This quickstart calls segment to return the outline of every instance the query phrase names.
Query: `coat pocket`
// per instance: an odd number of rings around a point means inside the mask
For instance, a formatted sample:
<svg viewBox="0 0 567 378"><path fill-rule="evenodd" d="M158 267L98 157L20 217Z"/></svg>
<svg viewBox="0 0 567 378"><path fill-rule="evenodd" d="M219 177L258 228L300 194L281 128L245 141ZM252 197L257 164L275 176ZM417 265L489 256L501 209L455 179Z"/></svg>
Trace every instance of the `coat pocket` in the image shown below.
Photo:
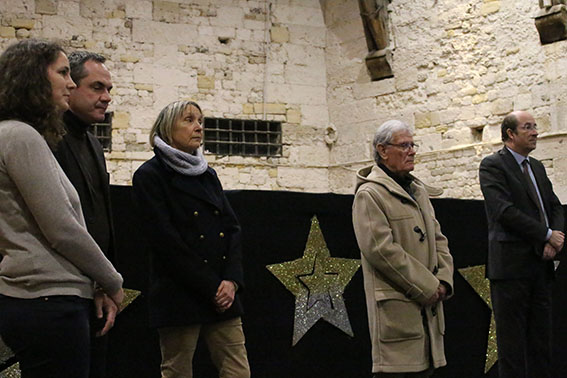
<svg viewBox="0 0 567 378"><path fill-rule="evenodd" d="M418 304L396 291L375 291L375 296L377 307L377 319L380 335L380 340L385 343L390 342L396 342L422 338L424 334L423 322L421 312L421 308Z"/></svg>

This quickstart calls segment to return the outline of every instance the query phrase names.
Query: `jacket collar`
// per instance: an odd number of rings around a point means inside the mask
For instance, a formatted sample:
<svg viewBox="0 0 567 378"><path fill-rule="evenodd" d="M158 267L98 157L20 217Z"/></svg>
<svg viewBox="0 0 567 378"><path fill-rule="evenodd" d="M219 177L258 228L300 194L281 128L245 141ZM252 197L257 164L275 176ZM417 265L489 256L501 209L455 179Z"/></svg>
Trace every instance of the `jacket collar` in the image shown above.
<svg viewBox="0 0 567 378"><path fill-rule="evenodd" d="M380 167L374 165L372 166L364 167L357 172L356 186L355 193L361 185L367 182L372 182L383 186L393 194L403 197L415 202L407 192L397 183L383 171ZM412 181L411 185L413 189L420 187L425 190L430 197L435 197L439 196L443 193L443 189L431 186L424 183L415 176L410 174ZM414 194L418 194L418 191L414 189Z"/></svg>
<svg viewBox="0 0 567 378"><path fill-rule="evenodd" d="M530 192L529 188L521 168L516 159L509 150L505 146L497 152L502 158L508 169L522 184L522 185L526 191ZM536 201L533 198L532 200ZM530 197L531 198L531 194Z"/></svg>
<svg viewBox="0 0 567 378"><path fill-rule="evenodd" d="M172 186L181 191L187 194L209 203L216 207L218 209L222 209L222 198L215 195L216 192L206 185L206 183L214 182L216 175L210 166L206 171L200 175L196 176L188 176L176 172L167 165L158 154L154 154L156 159L162 168L170 178Z"/></svg>
<svg viewBox="0 0 567 378"><path fill-rule="evenodd" d="M522 184L524 188L528 193L529 198L536 204L539 202L539 198L534 198L534 196L528 185L523 172L517 160L511 152L505 147L504 147L498 152L507 166L509 170L513 173ZM540 171L537 166L531 163L537 159L529 158L531 169L533 174L535 178L538 183L542 182L546 178L540 175ZM538 185L539 192L542 197L542 201L544 205L546 213L549 214L549 209L547 209L546 201L544 199L544 194L542 190L541 186Z"/></svg>
<svg viewBox="0 0 567 378"><path fill-rule="evenodd" d="M74 136L79 138L86 137L88 129L89 129L90 125L84 122L78 118L75 114L69 110L64 113L63 117L67 132Z"/></svg>
<svg viewBox="0 0 567 378"><path fill-rule="evenodd" d="M392 178L386 174L383 169L376 165L374 165L369 167L363 168L357 173L357 182L356 189L357 191L359 186L366 182L372 182L382 186L394 195L405 198L410 201L415 202L415 200ZM414 176L410 175L412 179L412 186L417 184L416 181L417 180Z"/></svg>
<svg viewBox="0 0 567 378"><path fill-rule="evenodd" d="M66 131L73 137L81 139L86 142L87 146L91 151L94 157L99 175L103 183L103 188L106 184L107 186L105 177L107 175L105 158L103 154L97 153L97 150L101 149L100 143L95 136L88 132L89 125L83 122L70 111L66 111L63 118ZM68 143L65 138L60 142L66 144L73 158L76 161L82 176L86 181L86 173L82 165L79 160L80 152L73 143ZM106 190L105 193L106 198Z"/></svg>
<svg viewBox="0 0 567 378"><path fill-rule="evenodd" d="M382 164L378 164L379 169L380 168L390 177L397 183L407 192L412 196L413 196L412 192L412 188L411 185L414 180L414 177L410 175L400 176L391 171L388 167Z"/></svg>

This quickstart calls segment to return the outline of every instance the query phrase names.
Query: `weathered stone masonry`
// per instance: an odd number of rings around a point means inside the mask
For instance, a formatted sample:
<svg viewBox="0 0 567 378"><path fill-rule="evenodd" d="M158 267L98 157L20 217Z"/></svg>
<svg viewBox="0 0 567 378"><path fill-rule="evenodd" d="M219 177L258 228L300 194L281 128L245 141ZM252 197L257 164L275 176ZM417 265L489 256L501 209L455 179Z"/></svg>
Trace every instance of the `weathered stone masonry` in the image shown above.
<svg viewBox="0 0 567 378"><path fill-rule="evenodd" d="M163 1L141 0L0 0L0 48L25 37L56 38L69 49L87 49L105 54L115 84L111 108L114 112L112 150L107 156L114 184L129 184L136 168L151 156L147 135L155 118L164 105L176 99L195 99L203 108L206 116L232 118L277 120L283 122L283 156L279 158L206 157L217 170L225 188L352 193L356 168L371 163L369 142L376 126L388 119L399 118L414 126L420 148L416 174L430 184L445 188L444 196L459 198L480 198L477 169L481 158L499 147L499 124L506 113L517 108L532 112L538 122L541 138L534 156L542 159L563 202L567 202L567 157L563 147L567 140L567 106L564 99L567 91L567 42L562 40L542 46L533 18L545 11L536 0L457 0L391 1L388 5L388 31L393 77L371 82L364 62L368 51L357 0L179 0ZM562 5L554 5L553 11L561 13Z"/></svg>
<svg viewBox="0 0 567 378"><path fill-rule="evenodd" d="M371 82L363 68L362 59L367 52L358 9L344 1L327 1L324 10L328 32L327 45L328 99L330 122L339 125L339 139L331 151L330 186L331 190L343 190L354 169L366 163L353 163L346 170L344 164L360 161L369 156L369 145L375 125L392 118L399 118L414 126L417 141L421 146L415 173L428 183L445 188L444 196L460 198L481 198L477 171L481 158L501 147L499 126L505 114L513 110L526 110L535 115L540 133L540 141L533 155L543 161L562 201L567 202L567 155L563 146L567 141L567 125L565 101L567 78L565 73L567 46L565 40L542 46L533 19L540 11L538 1L522 0L501 1L497 0L456 1L434 0L417 2L392 0L389 6L390 43L393 55L393 78Z"/></svg>

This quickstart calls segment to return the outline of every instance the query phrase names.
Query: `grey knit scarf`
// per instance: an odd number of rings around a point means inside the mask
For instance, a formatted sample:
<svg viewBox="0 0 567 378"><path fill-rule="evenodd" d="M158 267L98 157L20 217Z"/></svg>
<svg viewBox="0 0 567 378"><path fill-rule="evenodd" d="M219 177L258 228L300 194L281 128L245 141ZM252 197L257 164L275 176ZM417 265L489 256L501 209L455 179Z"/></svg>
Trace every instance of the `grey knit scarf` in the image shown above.
<svg viewBox="0 0 567 378"><path fill-rule="evenodd" d="M157 134L154 138L154 147L161 153L160 156L169 167L180 174L191 176L197 176L203 173L207 170L208 164L200 148L197 149L194 154L187 153L172 147L163 141Z"/></svg>

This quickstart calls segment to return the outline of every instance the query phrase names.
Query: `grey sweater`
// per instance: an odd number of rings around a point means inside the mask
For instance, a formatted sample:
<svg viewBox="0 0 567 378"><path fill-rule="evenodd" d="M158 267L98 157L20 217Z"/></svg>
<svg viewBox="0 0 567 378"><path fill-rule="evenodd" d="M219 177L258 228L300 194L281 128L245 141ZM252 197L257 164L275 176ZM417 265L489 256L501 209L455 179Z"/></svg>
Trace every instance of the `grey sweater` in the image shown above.
<svg viewBox="0 0 567 378"><path fill-rule="evenodd" d="M101 251L86 229L78 195L57 162L43 137L30 125L17 121L1 121L0 126L0 253L2 257L0 264L0 294L20 298L33 298L52 295L74 295L92 299L95 281L107 293L114 294L122 286L122 278Z"/></svg>

